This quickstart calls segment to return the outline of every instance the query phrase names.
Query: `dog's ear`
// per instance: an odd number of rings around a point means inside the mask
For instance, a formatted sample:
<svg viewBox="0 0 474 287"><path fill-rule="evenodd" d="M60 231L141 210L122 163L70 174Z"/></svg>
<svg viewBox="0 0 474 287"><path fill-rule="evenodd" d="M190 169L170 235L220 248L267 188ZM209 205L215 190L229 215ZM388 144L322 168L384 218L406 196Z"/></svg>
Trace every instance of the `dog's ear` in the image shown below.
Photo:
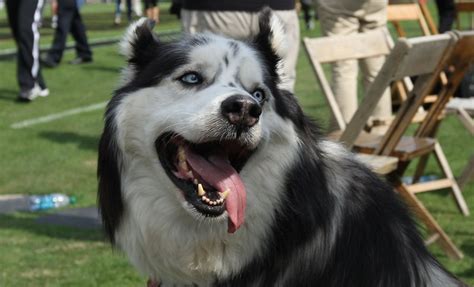
<svg viewBox="0 0 474 287"><path fill-rule="evenodd" d="M265 58L266 64L270 66L275 74L275 76L281 75L282 66L281 59L287 54L288 48L288 44L285 37L285 29L282 22L272 11L269 7L265 7L260 11L259 20L259 32L254 39L254 42L261 51Z"/></svg>
<svg viewBox="0 0 474 287"><path fill-rule="evenodd" d="M120 43L120 50L130 64L139 68L150 62L157 54L159 45L160 44L156 35L153 31L155 24L155 22L146 18L142 18L130 25Z"/></svg>
<svg viewBox="0 0 474 287"><path fill-rule="evenodd" d="M120 152L116 145L114 133L114 128L110 111L110 103L109 105L104 130L99 143L98 164L97 174L99 183L98 188L98 205L101 216L102 217L103 227L109 239L112 243L115 243L115 239L114 234L120 223L124 210L124 206L121 193L120 168L119 164Z"/></svg>

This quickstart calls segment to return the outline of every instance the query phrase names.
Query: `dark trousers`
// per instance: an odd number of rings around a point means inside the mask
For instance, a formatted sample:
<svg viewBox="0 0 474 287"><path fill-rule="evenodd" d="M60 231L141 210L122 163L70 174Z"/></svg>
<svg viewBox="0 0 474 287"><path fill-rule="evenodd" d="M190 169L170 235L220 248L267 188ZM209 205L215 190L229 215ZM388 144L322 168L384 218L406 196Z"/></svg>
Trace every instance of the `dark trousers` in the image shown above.
<svg viewBox="0 0 474 287"><path fill-rule="evenodd" d="M75 0L62 0L58 2L58 25L56 29L52 46L48 53L48 58L57 63L61 61L66 44L68 33L71 33L75 41L76 45L75 45L77 56L81 58L88 59L92 59L92 52L89 46L86 34L86 30L84 25L78 8Z"/></svg>
<svg viewBox="0 0 474 287"><path fill-rule="evenodd" d="M130 0L126 0L127 12L127 17L128 21L131 21L132 19L132 1ZM116 0L116 9L115 14L116 16L120 16L121 14L121 10L120 6L121 4L121 0Z"/></svg>
<svg viewBox="0 0 474 287"><path fill-rule="evenodd" d="M39 56L39 39L40 37L38 25L41 17L41 9L45 0L6 0L8 19L17 47L17 79L21 90L28 90L33 88L35 83L39 84L42 88L46 88L40 69Z"/></svg>
<svg viewBox="0 0 474 287"><path fill-rule="evenodd" d="M443 33L450 30L455 19L456 13L454 0L436 0L437 10L438 8L439 21L439 25L438 29L440 33Z"/></svg>

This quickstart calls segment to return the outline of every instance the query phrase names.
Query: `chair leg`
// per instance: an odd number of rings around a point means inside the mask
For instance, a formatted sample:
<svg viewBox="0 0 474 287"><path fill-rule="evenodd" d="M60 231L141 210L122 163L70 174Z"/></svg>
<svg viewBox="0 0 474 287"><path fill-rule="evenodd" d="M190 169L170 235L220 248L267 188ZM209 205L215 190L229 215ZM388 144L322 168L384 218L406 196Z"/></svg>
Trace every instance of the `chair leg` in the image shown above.
<svg viewBox="0 0 474 287"><path fill-rule="evenodd" d="M426 168L429 157L429 154L427 154L421 157L420 158L418 163L414 174L412 183L417 183L421 177L424 173Z"/></svg>
<svg viewBox="0 0 474 287"><path fill-rule="evenodd" d="M412 209L416 216L426 225L428 230L438 235L433 237L440 245L447 255L449 257L456 260L459 260L463 258L463 254L456 246L433 217L422 203L421 201L417 199L415 195L411 193L405 188L403 184L399 183L395 187L399 194Z"/></svg>
<svg viewBox="0 0 474 287"><path fill-rule="evenodd" d="M468 164L467 165L464 169L457 181L460 188L464 187L470 180L474 180L474 154L470 159Z"/></svg>
<svg viewBox="0 0 474 287"><path fill-rule="evenodd" d="M451 170L451 169L439 143L437 142L435 145L434 149L437 161L446 177L448 179L452 182L451 188L457 204L463 215L468 216L470 212L464 198Z"/></svg>

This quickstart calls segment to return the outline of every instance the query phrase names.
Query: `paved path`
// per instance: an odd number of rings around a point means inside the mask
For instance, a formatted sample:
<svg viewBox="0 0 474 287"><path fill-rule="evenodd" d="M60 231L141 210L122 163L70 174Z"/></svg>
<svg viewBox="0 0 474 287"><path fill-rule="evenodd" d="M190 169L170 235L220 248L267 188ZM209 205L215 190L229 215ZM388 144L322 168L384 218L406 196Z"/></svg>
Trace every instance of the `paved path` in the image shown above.
<svg viewBox="0 0 474 287"><path fill-rule="evenodd" d="M51 210L47 213L43 213L35 220L39 224L43 224L63 226L84 229L97 229L101 228L101 220L96 206L76 208L71 206L57 210ZM0 214L10 214L19 211L28 211L29 203L29 199L27 195L0 195Z"/></svg>

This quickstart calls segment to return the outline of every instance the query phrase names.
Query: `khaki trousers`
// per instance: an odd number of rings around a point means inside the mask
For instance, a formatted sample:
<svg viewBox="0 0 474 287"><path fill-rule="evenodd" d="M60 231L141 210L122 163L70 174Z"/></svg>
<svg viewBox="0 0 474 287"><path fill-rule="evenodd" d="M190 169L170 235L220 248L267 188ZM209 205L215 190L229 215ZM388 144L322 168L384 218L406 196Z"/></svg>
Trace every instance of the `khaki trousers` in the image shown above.
<svg viewBox="0 0 474 287"><path fill-rule="evenodd" d="M214 33L223 35L231 38L243 40L258 34L258 13L239 11L205 11L189 10L183 9L181 12L181 21L184 32L194 34L208 31ZM279 87L293 92L296 78L296 66L299 48L300 36L298 17L295 10L289 10L279 11L277 10L273 12L282 20L286 34L288 49L286 56L283 57L283 70L284 76Z"/></svg>
<svg viewBox="0 0 474 287"><path fill-rule="evenodd" d="M331 4L325 5L322 0L318 6L318 10L322 31L325 36L340 35L348 35L367 31L380 28L386 26L386 1L365 1L368 2L376 2L374 6L360 5L353 10L351 9L355 2L359 3L361 2L350 0L348 5L341 4L337 5ZM340 61L332 64L332 89L345 121L349 122L358 107L357 91L358 65L362 71L363 84L364 90L372 83L379 71L385 60L385 57L375 57L359 61L355 60ZM391 97L389 89L387 89L374 111L373 116L379 118L385 118L391 116ZM330 121L330 125L329 129L332 130L338 128L333 116ZM340 2L340 3L345 1L334 1L330 3Z"/></svg>

